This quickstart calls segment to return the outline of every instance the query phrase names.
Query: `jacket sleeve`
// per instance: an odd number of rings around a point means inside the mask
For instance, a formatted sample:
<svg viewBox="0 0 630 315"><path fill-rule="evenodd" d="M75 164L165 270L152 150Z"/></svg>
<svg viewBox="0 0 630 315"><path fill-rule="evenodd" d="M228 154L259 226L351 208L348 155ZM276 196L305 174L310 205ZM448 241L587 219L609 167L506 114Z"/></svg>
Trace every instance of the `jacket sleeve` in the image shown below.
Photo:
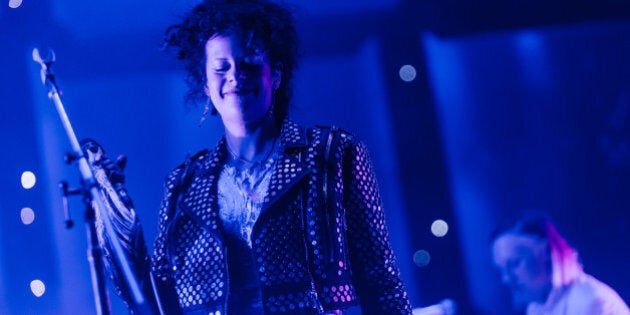
<svg viewBox="0 0 630 315"><path fill-rule="evenodd" d="M180 312L177 294L174 288L174 283L170 271L171 265L168 256L168 242L169 228L175 220L177 202L179 193L181 176L184 171L182 167L178 167L169 174L165 180L164 189L165 193L158 214L158 235L154 243L151 270L158 302L160 308L164 314L180 314Z"/></svg>
<svg viewBox="0 0 630 315"><path fill-rule="evenodd" d="M151 272L157 304L163 314L181 314L181 309L179 303L179 296L175 288L175 282L172 276L171 270L172 266L169 257L169 242L173 237L171 229L176 223L178 216L181 212L177 211L178 202L184 193L185 187L188 187L195 175L195 169L208 152L208 150L202 150L191 157L187 158L185 162L170 172L165 181L164 188L164 195L158 215L158 235L154 243L154 249L151 264Z"/></svg>
<svg viewBox="0 0 630 315"><path fill-rule="evenodd" d="M112 186L110 181L106 180L108 176L103 168L93 167L93 171L100 188L101 197L104 202L105 211L98 211L98 207L94 204L97 233L98 238L104 252L104 265L112 280L115 291L124 301L132 314L141 313L147 313L147 308L152 310L152 313L157 313L149 271L150 263L140 221L134 210L132 202L121 183ZM136 279L145 299L144 310L139 310L128 285L128 280L125 276L119 262L126 258L129 265L131 272ZM117 257L110 238L105 230L102 213L106 214L110 221L114 234L119 242L124 258Z"/></svg>
<svg viewBox="0 0 630 315"><path fill-rule="evenodd" d="M346 212L348 243L353 282L357 290L363 314L411 314L411 306L402 283L391 246L380 194L370 158L365 145L350 135L341 135L348 138L346 144L341 146L344 151L342 164L343 180L343 202Z"/></svg>

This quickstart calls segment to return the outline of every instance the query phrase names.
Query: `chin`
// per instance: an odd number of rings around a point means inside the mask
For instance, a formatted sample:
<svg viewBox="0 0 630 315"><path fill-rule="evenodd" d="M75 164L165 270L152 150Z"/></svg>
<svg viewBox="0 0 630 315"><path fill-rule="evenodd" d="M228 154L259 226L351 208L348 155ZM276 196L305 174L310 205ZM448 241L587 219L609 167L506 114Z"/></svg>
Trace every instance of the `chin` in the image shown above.
<svg viewBox="0 0 630 315"><path fill-rule="evenodd" d="M251 110L244 110L242 114L243 115L243 119L244 121L253 122L257 122L262 121L269 117L268 112L267 110L253 109Z"/></svg>
<svg viewBox="0 0 630 315"><path fill-rule="evenodd" d="M527 292L520 290L516 292L513 292L512 299L513 297L513 306L514 310L524 310L527 306L529 303L536 302L545 302L543 301L538 301L538 296L539 295L534 292L530 292L532 291Z"/></svg>
<svg viewBox="0 0 630 315"><path fill-rule="evenodd" d="M521 311L524 310L531 301L529 300L525 297L521 295L513 295L512 302L512 306L513 310L517 311Z"/></svg>

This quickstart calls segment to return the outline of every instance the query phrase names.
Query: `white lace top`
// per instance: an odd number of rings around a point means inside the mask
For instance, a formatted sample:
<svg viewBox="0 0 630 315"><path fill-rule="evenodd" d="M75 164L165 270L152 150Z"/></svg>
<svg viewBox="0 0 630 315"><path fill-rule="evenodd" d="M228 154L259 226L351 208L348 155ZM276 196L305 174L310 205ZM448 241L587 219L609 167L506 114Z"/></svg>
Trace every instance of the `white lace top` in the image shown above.
<svg viewBox="0 0 630 315"><path fill-rule="evenodd" d="M252 229L260 213L263 201L267 193L275 160L278 154L274 153L269 155L266 160L252 163L237 159L233 159L225 165L220 175L218 185L218 200L220 211L220 215L227 232L237 237L246 241L251 249L251 237Z"/></svg>

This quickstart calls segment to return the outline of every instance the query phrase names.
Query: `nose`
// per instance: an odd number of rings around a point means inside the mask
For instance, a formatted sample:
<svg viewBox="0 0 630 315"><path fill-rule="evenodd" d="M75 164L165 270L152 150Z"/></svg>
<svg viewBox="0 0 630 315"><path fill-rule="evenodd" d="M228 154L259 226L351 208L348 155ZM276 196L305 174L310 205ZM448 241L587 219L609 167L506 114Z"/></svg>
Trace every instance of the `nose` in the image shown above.
<svg viewBox="0 0 630 315"><path fill-rule="evenodd" d="M239 82L247 77L247 74L243 66L239 64L235 64L232 68L229 73L228 80L231 82Z"/></svg>
<svg viewBox="0 0 630 315"><path fill-rule="evenodd" d="M514 273L509 270L502 270L501 275L501 280L503 284L509 286L515 283L516 282L516 278L514 274Z"/></svg>

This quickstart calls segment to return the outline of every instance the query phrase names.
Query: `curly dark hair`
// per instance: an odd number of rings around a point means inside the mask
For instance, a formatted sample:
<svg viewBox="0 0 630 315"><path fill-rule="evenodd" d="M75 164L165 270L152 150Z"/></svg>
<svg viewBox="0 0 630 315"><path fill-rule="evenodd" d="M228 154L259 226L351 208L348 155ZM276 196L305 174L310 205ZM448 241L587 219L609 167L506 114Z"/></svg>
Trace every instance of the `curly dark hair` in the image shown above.
<svg viewBox="0 0 630 315"><path fill-rule="evenodd" d="M280 68L282 73L282 80L274 98L274 113L276 121L281 123L287 115L290 101L293 93L292 81L300 52L300 45L296 29L294 24L293 7L285 3L279 3L268 0L204 0L193 8L181 23L170 26L166 31L164 40L166 49L171 48L177 50L177 58L183 61L187 74L185 80L189 88L186 98L186 104L195 106L208 100L204 90L206 81L205 70L205 43L214 36L233 33L250 38L252 43L267 53L272 68Z"/></svg>

